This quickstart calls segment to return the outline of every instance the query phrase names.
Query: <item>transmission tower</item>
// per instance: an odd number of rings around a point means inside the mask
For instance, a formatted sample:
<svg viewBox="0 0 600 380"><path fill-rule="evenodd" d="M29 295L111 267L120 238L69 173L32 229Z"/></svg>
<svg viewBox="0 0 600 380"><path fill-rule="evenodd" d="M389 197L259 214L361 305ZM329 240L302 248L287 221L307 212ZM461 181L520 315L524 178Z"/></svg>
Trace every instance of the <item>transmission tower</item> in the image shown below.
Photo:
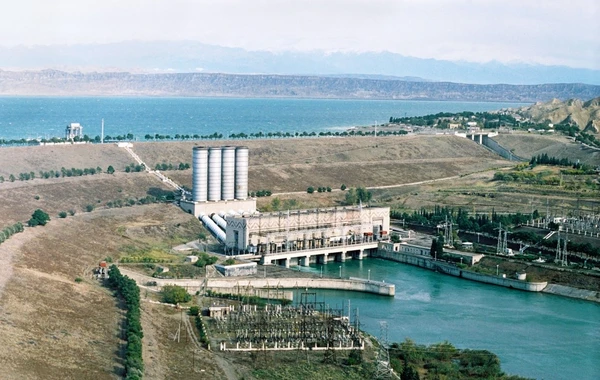
<svg viewBox="0 0 600 380"><path fill-rule="evenodd" d="M506 253L507 249L507 230L506 230L502 228L502 224L500 222L498 230L497 249L497 254L502 255Z"/></svg>
<svg viewBox="0 0 600 380"><path fill-rule="evenodd" d="M560 264L563 266L567 266L568 264L568 257L567 246L568 236L565 232L565 236L566 237L562 238L562 243L561 240L560 232L559 230L557 237L557 246L556 250L555 263Z"/></svg>
<svg viewBox="0 0 600 380"><path fill-rule="evenodd" d="M390 364L389 352L388 343L388 329L387 322L381 320L380 325L380 332L379 341L380 345L377 358L377 363L376 380L400 379L394 372Z"/></svg>

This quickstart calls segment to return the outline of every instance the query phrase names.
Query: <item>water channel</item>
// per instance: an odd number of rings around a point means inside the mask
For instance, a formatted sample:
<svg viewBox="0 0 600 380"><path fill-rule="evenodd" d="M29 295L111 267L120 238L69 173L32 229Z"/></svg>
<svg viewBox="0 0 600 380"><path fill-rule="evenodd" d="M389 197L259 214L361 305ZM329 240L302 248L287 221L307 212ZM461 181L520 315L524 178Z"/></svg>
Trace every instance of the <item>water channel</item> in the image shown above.
<svg viewBox="0 0 600 380"><path fill-rule="evenodd" d="M353 309L358 307L362 330L379 337L380 321L387 321L389 342L400 342L409 337L418 344L430 344L447 340L458 348L485 349L493 352L500 357L503 370L507 373L539 379L600 379L600 304L546 294L525 292L470 281L444 275L408 265L377 259L364 259L297 269L338 277L341 269L342 277L360 277L380 281L390 282L396 285L396 294L394 298L355 292L335 291L318 291L319 301L323 300L332 307L347 308L349 298Z"/></svg>

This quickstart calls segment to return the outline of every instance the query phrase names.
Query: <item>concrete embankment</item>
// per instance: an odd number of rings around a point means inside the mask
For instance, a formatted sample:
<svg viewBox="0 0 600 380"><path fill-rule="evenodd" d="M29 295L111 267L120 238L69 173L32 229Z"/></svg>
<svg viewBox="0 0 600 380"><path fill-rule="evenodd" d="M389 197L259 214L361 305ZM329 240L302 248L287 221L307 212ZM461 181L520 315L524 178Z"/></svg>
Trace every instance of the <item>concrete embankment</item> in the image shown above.
<svg viewBox="0 0 600 380"><path fill-rule="evenodd" d="M379 250L373 257L404 263L435 271L457 277L463 278L474 281L527 291L536 292L540 292L547 286L547 282L530 282L473 272L460 268L453 264L449 263L441 262L425 256L396 252L385 251Z"/></svg>
<svg viewBox="0 0 600 380"><path fill-rule="evenodd" d="M542 291L545 293L558 295L573 298L596 302L600 302L600 292L580 289L575 288L556 284L548 284L546 288Z"/></svg>
<svg viewBox="0 0 600 380"><path fill-rule="evenodd" d="M207 290L211 290L223 293L235 293L236 290L259 289L293 289L298 288L321 289L344 290L370 293L393 297L395 294L395 285L388 283L355 278L345 279L319 278L221 278L195 279L158 279L125 269L120 268L121 272L133 279L140 285L145 285L150 282L155 282L157 287L161 287L165 285L178 285L186 288L191 294L202 289Z"/></svg>

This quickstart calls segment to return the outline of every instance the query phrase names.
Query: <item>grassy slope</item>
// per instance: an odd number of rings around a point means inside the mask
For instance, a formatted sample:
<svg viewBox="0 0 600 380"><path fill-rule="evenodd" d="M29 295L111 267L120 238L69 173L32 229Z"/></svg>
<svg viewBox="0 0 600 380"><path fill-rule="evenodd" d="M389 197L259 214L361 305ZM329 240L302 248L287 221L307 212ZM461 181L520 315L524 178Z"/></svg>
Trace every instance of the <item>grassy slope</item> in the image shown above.
<svg viewBox="0 0 600 380"><path fill-rule="evenodd" d="M585 147L563 136L543 136L532 134L503 134L492 138L508 149L514 149L514 153L523 158L528 158L546 153L550 156L561 158L568 158L572 161L580 160L582 163L586 163L592 165L600 165L600 150Z"/></svg>
<svg viewBox="0 0 600 380"><path fill-rule="evenodd" d="M38 378L43 379L106 379L113 378L121 363L117 354L119 347L119 312L113 295L91 277L91 269L106 256L119 257L120 246L134 244L141 245L161 242L171 236L179 236L173 244L193 239L201 228L195 219L167 204L97 211L50 222L47 226L28 229L0 246L0 255L5 254L4 250L13 250L17 253L14 262L14 273L0 297L0 361L4 366L0 373L2 379ZM84 282L74 283L75 277L81 277Z"/></svg>

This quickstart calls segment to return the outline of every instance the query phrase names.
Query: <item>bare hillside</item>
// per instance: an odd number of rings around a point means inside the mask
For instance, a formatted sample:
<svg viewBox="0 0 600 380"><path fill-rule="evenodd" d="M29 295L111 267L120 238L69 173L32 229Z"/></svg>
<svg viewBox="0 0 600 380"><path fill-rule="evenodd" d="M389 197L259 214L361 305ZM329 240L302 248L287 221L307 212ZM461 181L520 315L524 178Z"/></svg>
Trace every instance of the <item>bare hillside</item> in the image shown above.
<svg viewBox="0 0 600 380"><path fill-rule="evenodd" d="M117 170L122 170L134 161L123 148L118 148L115 144L87 144L83 145L64 145L19 147L0 147L0 174L6 178L11 174L16 176L20 173L33 171L37 177L40 171L59 170L63 167L80 169L101 167L104 172L110 164Z"/></svg>
<svg viewBox="0 0 600 380"><path fill-rule="evenodd" d="M409 137L302 139L270 140L214 142L202 145L244 144L250 148L249 182L251 190L269 189L273 191L303 191L309 186L329 186L335 189L343 184L350 186L385 186L453 176L505 165L500 158L469 140L451 136L413 136ZM193 143L143 143L134 145L135 152L151 166L161 162L174 163L191 161ZM172 171L167 173L170 177L187 186L191 186L191 171Z"/></svg>
<svg viewBox="0 0 600 380"><path fill-rule="evenodd" d="M514 153L521 157L528 158L546 153L550 156L561 158L567 158L573 161L579 160L580 162L592 165L600 165L600 149L596 149L587 147L564 136L557 135L555 136L545 136L533 134L502 134L493 138L503 146L508 149L514 149Z"/></svg>
<svg viewBox="0 0 600 380"><path fill-rule="evenodd" d="M563 102L557 99L544 103L537 103L531 106L521 108L517 111L522 115L531 119L536 122L543 122L547 120L555 124L564 122L576 124L582 130L586 130L589 132L596 133L600 132L600 98L596 98L585 102L578 99L571 99Z"/></svg>

